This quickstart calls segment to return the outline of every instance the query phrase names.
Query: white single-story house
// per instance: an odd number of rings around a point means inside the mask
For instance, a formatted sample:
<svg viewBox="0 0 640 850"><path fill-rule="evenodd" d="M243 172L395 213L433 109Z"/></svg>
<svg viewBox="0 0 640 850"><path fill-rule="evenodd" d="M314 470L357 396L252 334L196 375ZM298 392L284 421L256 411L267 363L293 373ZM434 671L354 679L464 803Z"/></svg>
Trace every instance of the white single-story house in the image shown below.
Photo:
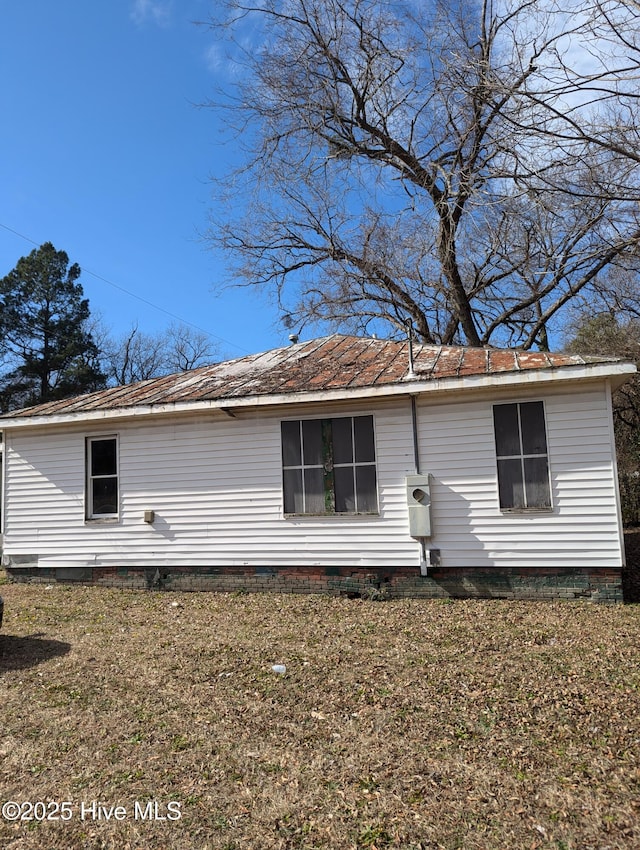
<svg viewBox="0 0 640 850"><path fill-rule="evenodd" d="M636 371L634 366L614 358L428 345L333 335L203 368L10 412L0 418L3 440L3 564L14 579L91 582L132 587L291 591L406 596L584 597L606 601L620 600L624 558L611 403L611 392Z"/></svg>

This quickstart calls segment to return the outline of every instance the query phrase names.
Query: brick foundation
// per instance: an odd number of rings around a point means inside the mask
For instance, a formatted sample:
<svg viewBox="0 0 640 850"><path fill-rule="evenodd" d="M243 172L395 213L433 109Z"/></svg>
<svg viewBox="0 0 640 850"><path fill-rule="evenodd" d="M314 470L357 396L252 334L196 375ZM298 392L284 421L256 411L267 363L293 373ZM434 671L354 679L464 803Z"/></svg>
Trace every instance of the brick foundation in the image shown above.
<svg viewBox="0 0 640 850"><path fill-rule="evenodd" d="M374 599L415 598L494 598L531 600L580 599L604 603L623 602L621 570L614 568L591 569L513 568L430 568L426 577L421 576L418 568L392 567L381 569L329 567L269 568L209 568L205 567L145 568L90 567L84 568L41 568L30 566L6 566L7 573L14 581L76 583L145 590L306 593L317 593Z"/></svg>

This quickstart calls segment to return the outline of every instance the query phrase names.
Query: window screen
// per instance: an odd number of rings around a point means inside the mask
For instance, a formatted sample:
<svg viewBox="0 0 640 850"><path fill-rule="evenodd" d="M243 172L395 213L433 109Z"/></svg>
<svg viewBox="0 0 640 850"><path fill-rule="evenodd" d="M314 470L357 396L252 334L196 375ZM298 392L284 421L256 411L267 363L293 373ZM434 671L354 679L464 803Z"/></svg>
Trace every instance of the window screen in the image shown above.
<svg viewBox="0 0 640 850"><path fill-rule="evenodd" d="M87 442L87 487L88 491L87 508L87 514L89 518L118 515L119 494L118 475L117 440L115 437L101 437L99 438L89 438Z"/></svg>
<svg viewBox="0 0 640 850"><path fill-rule="evenodd" d="M323 419L287 421L281 423L284 503L284 513L289 514L326 514L375 513L378 509L373 416L358 416Z"/></svg>
<svg viewBox="0 0 640 850"><path fill-rule="evenodd" d="M551 509L551 501L544 407L542 401L494 405L493 410L498 479L499 502L502 510Z"/></svg>

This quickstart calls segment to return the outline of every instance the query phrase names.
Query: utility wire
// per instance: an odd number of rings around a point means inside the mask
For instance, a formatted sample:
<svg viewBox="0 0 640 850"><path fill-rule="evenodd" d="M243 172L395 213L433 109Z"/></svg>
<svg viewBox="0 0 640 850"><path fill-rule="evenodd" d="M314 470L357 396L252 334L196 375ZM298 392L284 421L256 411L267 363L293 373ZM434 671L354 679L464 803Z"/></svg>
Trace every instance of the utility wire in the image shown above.
<svg viewBox="0 0 640 850"><path fill-rule="evenodd" d="M158 305L93 271L81 265L82 272L87 274L125 294L185 325L187 325L203 333L210 337L234 348L246 354L250 353L245 349L205 329L194 323L179 316L163 307ZM37 247L41 244L27 236L0 222L0 227Z"/></svg>

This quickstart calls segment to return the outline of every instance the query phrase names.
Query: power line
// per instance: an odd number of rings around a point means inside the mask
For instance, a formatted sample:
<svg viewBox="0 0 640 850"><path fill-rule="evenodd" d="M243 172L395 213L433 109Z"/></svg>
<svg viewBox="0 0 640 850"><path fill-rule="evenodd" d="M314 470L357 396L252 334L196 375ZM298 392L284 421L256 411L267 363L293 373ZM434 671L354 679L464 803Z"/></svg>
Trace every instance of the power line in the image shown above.
<svg viewBox="0 0 640 850"><path fill-rule="evenodd" d="M192 322L181 317L165 308L158 305L93 271L81 264L82 272L87 274L125 294L185 325L189 326L205 334L210 337L245 353L250 353L245 349L207 330ZM37 247L41 244L27 236L0 222L0 227Z"/></svg>

